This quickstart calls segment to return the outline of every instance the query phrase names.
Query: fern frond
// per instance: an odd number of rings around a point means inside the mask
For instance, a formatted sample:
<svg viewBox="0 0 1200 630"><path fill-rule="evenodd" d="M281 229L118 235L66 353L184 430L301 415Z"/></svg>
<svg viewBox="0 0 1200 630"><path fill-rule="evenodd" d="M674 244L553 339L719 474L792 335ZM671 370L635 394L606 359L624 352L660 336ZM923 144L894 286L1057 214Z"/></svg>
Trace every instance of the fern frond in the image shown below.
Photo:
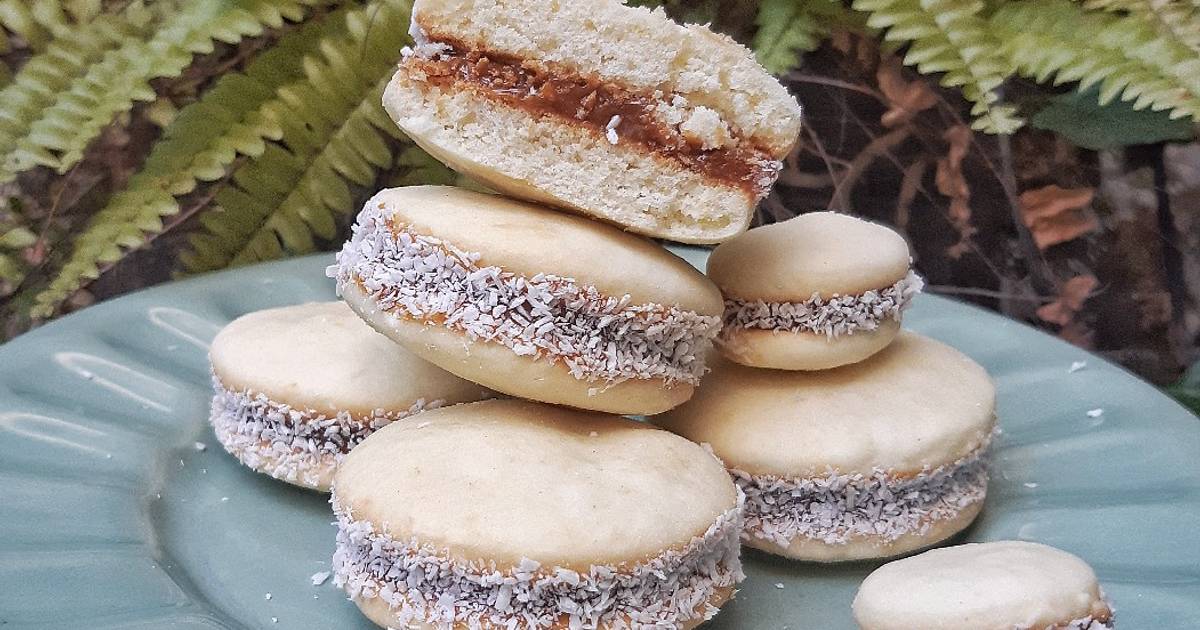
<svg viewBox="0 0 1200 630"><path fill-rule="evenodd" d="M181 259L189 271L202 271L313 251L318 240L328 240L336 234L337 216L355 211L351 185L368 186L375 181L380 171L391 166L394 158L387 137L403 137L381 107L382 92L392 74L399 49L407 40L406 30L411 4L406 0L387 0L376 3L368 21L358 14L348 20L349 32L340 41L323 43L320 56L305 64L305 78L279 89L279 98L271 105L278 119L285 122L281 144L268 144L267 150L234 173L233 184L216 194L217 208L202 219L204 231L191 237L192 251Z"/></svg>
<svg viewBox="0 0 1200 630"><path fill-rule="evenodd" d="M41 51L55 38L66 37L101 14L103 10L103 2L99 0L0 0L0 26L18 35L35 51Z"/></svg>
<svg viewBox="0 0 1200 630"><path fill-rule="evenodd" d="M150 38L125 40L118 48L106 52L101 60L89 65L82 76L74 76L69 83L29 125L27 134L19 136L0 168L0 181L11 181L19 171L41 164L64 173L82 158L84 150L117 115L131 109L135 101L151 101L157 97L149 82L153 79L178 76L191 62L195 54L206 54L213 50L214 40L235 44L244 37L261 34L266 26L280 27L285 19L300 20L308 6L327 3L333 0L189 0L181 10L166 16Z"/></svg>
<svg viewBox="0 0 1200 630"><path fill-rule="evenodd" d="M1087 9L1122 13L1131 18L1143 20L1154 26L1163 37L1172 38L1200 54L1200 4L1181 2L1177 0L1083 0L1083 6Z"/></svg>
<svg viewBox="0 0 1200 630"><path fill-rule="evenodd" d="M42 52L32 57L21 69L9 85L0 90L0 148L5 152L0 158L0 182L12 180L14 174L40 164L53 162L53 156L42 148L18 141L28 137L33 125L73 82L86 74L88 69L127 41L142 39L150 26L150 14L132 7L120 15L101 16L80 29L70 37L56 40Z"/></svg>
<svg viewBox="0 0 1200 630"><path fill-rule="evenodd" d="M884 37L887 41L911 43L903 61L924 73L943 73L940 83L945 86L959 88L966 99L973 103L972 114L977 117L972 127L991 133L1011 133L1021 126L1022 121L1016 117L1014 108L1000 104L996 90L1008 76L1009 63L997 53L999 43L988 30L986 21L982 15L984 4L982 0L854 0L852 8L869 13L868 26L886 30Z"/></svg>
<svg viewBox="0 0 1200 630"><path fill-rule="evenodd" d="M345 33L345 10L309 24L280 38L272 48L255 58L243 72L224 75L200 100L183 108L163 133L138 173L91 220L87 228L75 239L75 249L48 288L37 296L34 317L45 317L86 282L99 276L101 264L143 244L146 235L161 232L163 218L180 213L178 197L192 192L198 183L222 179L238 155L256 157L266 150L265 140L282 138L282 128L267 105L276 99L276 89L303 76L303 57L316 51L323 39Z"/></svg>
<svg viewBox="0 0 1200 630"><path fill-rule="evenodd" d="M1152 23L1114 13L1094 12L1067 0L1028 0L1024 2L1004 4L991 18L992 29L1004 42L1000 51L1012 60L1019 72L1040 82L1053 79L1054 84L1078 82L1081 90L1098 84L1101 104L1106 104L1116 98L1132 102L1134 109L1170 110L1172 118L1188 116L1200 121L1200 57L1182 42L1162 36Z"/></svg>
<svg viewBox="0 0 1200 630"><path fill-rule="evenodd" d="M843 10L840 3L829 0L762 0L759 6L756 22L758 29L753 41L753 48L759 61L770 73L781 74L796 66L798 53L815 49L828 33L831 16Z"/></svg>

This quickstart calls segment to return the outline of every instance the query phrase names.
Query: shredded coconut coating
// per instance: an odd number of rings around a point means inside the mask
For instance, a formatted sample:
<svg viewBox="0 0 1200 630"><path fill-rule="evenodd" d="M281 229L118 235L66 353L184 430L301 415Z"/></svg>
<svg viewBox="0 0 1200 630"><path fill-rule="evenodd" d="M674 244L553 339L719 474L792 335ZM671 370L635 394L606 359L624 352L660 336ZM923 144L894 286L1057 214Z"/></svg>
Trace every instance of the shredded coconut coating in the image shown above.
<svg viewBox="0 0 1200 630"><path fill-rule="evenodd" d="M383 598L404 628L417 621L448 629L456 627L523 629L559 628L584 629L676 628L692 620L712 618L719 610L710 602L720 589L732 588L744 578L738 553L743 496L739 491L737 506L721 515L706 531L679 550L672 550L628 568L594 564L586 574L524 558L517 567L500 567L485 561L464 562L417 540L397 540L379 531L372 523L356 519L338 503L335 490L331 500L337 520L337 543L332 562L336 585L345 589L351 599Z"/></svg>
<svg viewBox="0 0 1200 630"><path fill-rule="evenodd" d="M211 405L210 422L220 443L243 464L255 470L261 470L278 479L317 488L321 476L331 466L336 466L349 451L376 430L392 422L425 410L442 406L446 401L418 399L409 409L402 411L375 410L368 417L355 417L345 410L332 417L310 409L299 409L272 400L260 393L230 390L214 375L212 379L215 394Z"/></svg>
<svg viewBox="0 0 1200 630"><path fill-rule="evenodd" d="M1111 615L1106 619L1101 619L1090 616L1084 618L1073 620L1065 625L1059 625L1047 627L1043 630L1115 630L1115 616ZM1013 630L1029 630L1026 628L1022 628L1018 627Z"/></svg>
<svg viewBox="0 0 1200 630"><path fill-rule="evenodd" d="M825 335L832 338L862 330L875 330L887 317L899 321L902 313L924 286L923 280L912 270L904 278L887 288L868 291L858 295L836 295L825 301L817 292L804 302L773 302L730 299L725 300L724 330L755 329L797 333L805 332Z"/></svg>
<svg viewBox="0 0 1200 630"><path fill-rule="evenodd" d="M744 538L756 537L786 547L796 538L807 538L833 545L845 544L855 537L876 537L889 543L906 534L924 534L935 522L955 517L965 508L985 499L988 480L988 443L953 463L901 478L877 467L868 476L861 473L845 474L829 471L820 476L790 479L769 475L754 475L735 469L730 470L735 482L747 494Z"/></svg>
<svg viewBox="0 0 1200 630"><path fill-rule="evenodd" d="M704 356L720 328L720 318L653 303L631 304L629 294L619 298L606 296L593 286L578 284L574 279L546 274L525 277L494 266L478 266L481 254L465 252L442 240L412 232L406 225L394 223L381 208L371 205L361 213L352 235L326 273L337 280L339 295L347 283L356 283L391 315L464 333L471 339L503 344L518 355L564 363L575 379L613 384L632 379L661 379L669 386L679 381L695 385L705 371Z"/></svg>
<svg viewBox="0 0 1200 630"><path fill-rule="evenodd" d="M1100 596L1108 610L1107 615L1100 616L1090 615L1083 618L1072 620L1064 624L1059 624L1048 626L1040 630L1115 630L1115 607L1101 588ZM1015 626L1012 630L1037 630L1029 626Z"/></svg>

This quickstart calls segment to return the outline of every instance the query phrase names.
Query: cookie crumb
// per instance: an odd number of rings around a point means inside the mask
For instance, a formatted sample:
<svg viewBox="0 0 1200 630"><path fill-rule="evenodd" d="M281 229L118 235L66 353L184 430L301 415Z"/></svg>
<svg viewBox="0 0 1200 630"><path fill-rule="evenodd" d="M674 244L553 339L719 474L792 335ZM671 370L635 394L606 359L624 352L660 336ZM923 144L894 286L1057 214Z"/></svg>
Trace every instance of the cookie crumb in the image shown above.
<svg viewBox="0 0 1200 630"><path fill-rule="evenodd" d="M1104 411L1102 408L1096 408L1086 412L1086 415L1090 418L1097 418L1103 415Z"/></svg>
<svg viewBox="0 0 1200 630"><path fill-rule="evenodd" d="M312 586L319 586L325 583L329 578L332 572L324 571L313 574L310 578Z"/></svg>
<svg viewBox="0 0 1200 630"><path fill-rule="evenodd" d="M274 597L273 596L270 592L266 592L264 596L264 599L269 601L270 600Z"/></svg>
<svg viewBox="0 0 1200 630"><path fill-rule="evenodd" d="M781 590L785 588L785 585L782 583L775 583L775 585L774 585L776 589L781 589Z"/></svg>
<svg viewBox="0 0 1200 630"><path fill-rule="evenodd" d="M193 447L196 451L201 452L206 451L207 447L205 443L197 441L198 442L194 442Z"/></svg>

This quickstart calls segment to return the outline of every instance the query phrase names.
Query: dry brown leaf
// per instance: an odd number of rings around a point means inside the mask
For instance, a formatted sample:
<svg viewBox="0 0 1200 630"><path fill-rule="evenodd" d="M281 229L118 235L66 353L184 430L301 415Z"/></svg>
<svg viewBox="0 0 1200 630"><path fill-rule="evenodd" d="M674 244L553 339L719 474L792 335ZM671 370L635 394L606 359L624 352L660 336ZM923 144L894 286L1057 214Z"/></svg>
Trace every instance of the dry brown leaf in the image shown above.
<svg viewBox="0 0 1200 630"><path fill-rule="evenodd" d="M909 81L905 79L901 62L897 57L889 56L879 65L876 74L879 88L887 100L889 108L881 117L881 124L885 127L890 128L908 122L920 112L934 106L937 102L937 96L925 81L919 80Z"/></svg>
<svg viewBox="0 0 1200 630"><path fill-rule="evenodd" d="M1020 195L1021 214L1024 222L1029 229L1037 246L1042 249L1077 238L1098 229L1097 220L1090 210L1090 205L1094 197L1094 190L1090 188L1064 189L1054 184L1026 191Z"/></svg>
<svg viewBox="0 0 1200 630"><path fill-rule="evenodd" d="M966 251L971 237L977 231L971 224L970 189L962 171L962 163L969 149L972 131L965 125L957 125L946 130L942 137L949 143L947 155L938 160L935 179L937 191L951 199L948 214L949 219L959 233L960 238L958 242L947 250L947 254L954 259L961 257Z"/></svg>
<svg viewBox="0 0 1200 630"><path fill-rule="evenodd" d="M1072 323L1076 314L1082 309L1084 302L1088 299L1098 283L1097 277L1089 274L1072 277L1062 285L1059 296L1053 301L1038 308L1037 313L1038 317L1044 321L1065 327Z"/></svg>

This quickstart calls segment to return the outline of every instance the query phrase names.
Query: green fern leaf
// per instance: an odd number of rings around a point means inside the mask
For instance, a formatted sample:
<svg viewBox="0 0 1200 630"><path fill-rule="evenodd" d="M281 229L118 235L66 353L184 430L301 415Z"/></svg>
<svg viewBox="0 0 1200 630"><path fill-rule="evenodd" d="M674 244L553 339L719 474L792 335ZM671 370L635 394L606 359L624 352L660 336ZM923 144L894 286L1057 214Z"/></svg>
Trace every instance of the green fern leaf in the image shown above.
<svg viewBox="0 0 1200 630"><path fill-rule="evenodd" d="M205 54L213 51L213 40L236 43L244 37L262 34L264 27L280 27L286 19L302 19L306 6L329 3L334 0L190 0L182 9L165 16L150 38L125 39L118 48L107 51L99 61L87 65L84 74L72 76L65 89L53 92L53 101L36 113L37 117L29 123L27 135L15 135L16 141L0 167L0 181L10 181L20 171L36 165L49 166L63 174L82 158L84 150L117 115L131 109L135 101L151 101L157 97L149 82L153 79L178 76L191 62L195 54Z"/></svg>
<svg viewBox="0 0 1200 630"><path fill-rule="evenodd" d="M198 183L222 179L238 155L255 157L266 151L266 140L282 138L282 129L267 105L275 100L277 89L304 76L303 58L317 49L323 38L345 34L345 10L284 35L272 48L255 58L243 73L226 74L196 102L182 109L154 146L140 171L92 218L87 228L75 239L75 250L49 286L36 296L34 317L48 317L62 302L98 273L100 256L112 257L111 243L116 242L129 250L141 246L146 235L161 232L162 218L179 214L181 209L177 197L193 192Z"/></svg>
<svg viewBox="0 0 1200 630"><path fill-rule="evenodd" d="M268 143L266 151L236 171L232 183L216 195L216 208L200 220L204 230L191 238L192 251L181 258L188 271L196 272L313 251L319 242L335 237L338 216L354 212L352 187L372 186L383 169L391 167L394 161L388 138L400 135L381 107L382 91L391 76L400 47L405 43L410 4L406 1L388 0L376 3L367 15L356 13L348 18L348 33L337 41L326 41L320 46L321 54L305 61L304 78L280 89L271 109L284 128L280 143Z"/></svg>
<svg viewBox="0 0 1200 630"><path fill-rule="evenodd" d="M885 40L910 43L904 62L915 67L922 73L942 73L941 85L959 88L965 98L973 104L972 113L976 118L973 127L991 133L1011 133L1022 125L1013 107L999 104L996 90L1007 77L1010 63L998 53L999 43L990 33L983 15L984 3L980 0L854 0L853 8L869 13L867 25L885 30Z"/></svg>
<svg viewBox="0 0 1200 630"><path fill-rule="evenodd" d="M1093 12L1067 0L1030 0L1003 5L991 18L992 30L1004 41L1001 52L1012 60L1019 73L1039 81L1053 80L1055 84L1078 82L1081 91L1098 85L1100 104L1106 104L1117 98L1131 102L1135 109L1169 110L1172 118L1188 116L1200 121L1200 63L1194 50L1178 39L1164 36L1151 21L1111 12Z"/></svg>
<svg viewBox="0 0 1200 630"><path fill-rule="evenodd" d="M1162 37L1170 38L1200 54L1200 4L1181 2L1177 0L1084 0L1083 6L1087 9L1121 13L1133 19L1143 20L1154 27Z"/></svg>
<svg viewBox="0 0 1200 630"><path fill-rule="evenodd" d="M775 74L781 74L796 66L798 52L814 50L827 34L832 15L841 11L841 5L831 0L763 0L759 6L756 22L758 29L753 41L753 48L759 61L769 71Z"/></svg>
<svg viewBox="0 0 1200 630"><path fill-rule="evenodd" d="M5 152L0 158L0 182L9 181L19 172L39 164L52 163L54 159L46 150L18 141L27 139L33 124L77 78L84 76L89 68L127 41L141 39L150 27L150 15L131 7L118 16L101 16L76 32L70 37L57 40L27 62L9 85L0 90L0 146Z"/></svg>

